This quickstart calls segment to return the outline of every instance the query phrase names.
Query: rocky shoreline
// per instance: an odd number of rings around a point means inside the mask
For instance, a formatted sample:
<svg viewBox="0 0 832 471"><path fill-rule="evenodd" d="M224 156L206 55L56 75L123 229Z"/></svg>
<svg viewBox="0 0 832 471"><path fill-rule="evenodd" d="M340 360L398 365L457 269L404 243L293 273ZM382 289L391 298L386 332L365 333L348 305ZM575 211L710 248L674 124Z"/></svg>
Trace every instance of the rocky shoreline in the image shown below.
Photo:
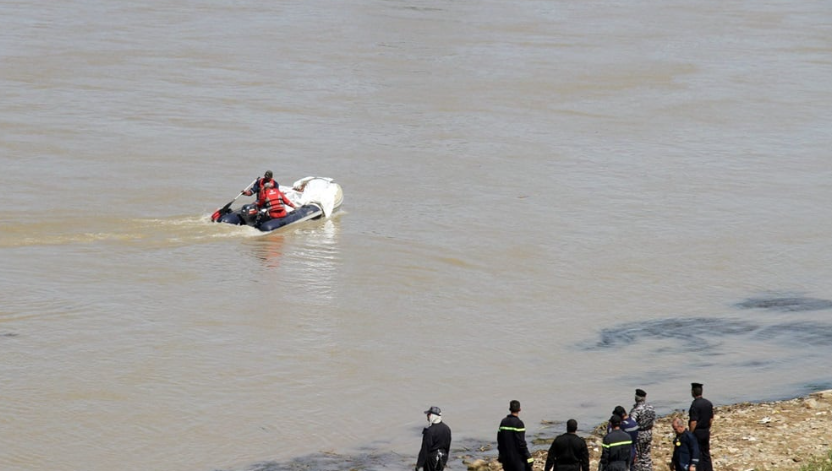
<svg viewBox="0 0 832 471"><path fill-rule="evenodd" d="M812 460L829 460L832 446L832 390L826 390L795 399L769 402L745 403L715 407L715 416L711 437L711 452L715 471L775 471L798 470ZM687 418L687 411L679 411L656 419L653 435L653 469L657 471L667 471L672 453L672 442L674 435L670 425L673 418L679 416ZM482 460L470 455L459 456L470 471L498 471L503 467L495 460ZM590 470L597 470L603 429L603 424L586 438L590 452ZM535 470L543 470L547 456L548 443L544 449L533 452Z"/></svg>

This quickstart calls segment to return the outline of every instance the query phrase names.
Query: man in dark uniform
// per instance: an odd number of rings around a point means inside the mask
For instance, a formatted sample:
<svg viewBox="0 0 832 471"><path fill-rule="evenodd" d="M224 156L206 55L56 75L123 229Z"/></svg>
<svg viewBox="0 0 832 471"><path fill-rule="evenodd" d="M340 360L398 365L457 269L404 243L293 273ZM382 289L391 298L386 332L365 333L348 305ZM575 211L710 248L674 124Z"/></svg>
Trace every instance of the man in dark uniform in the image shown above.
<svg viewBox="0 0 832 471"><path fill-rule="evenodd" d="M631 457L632 461L630 466L630 470L633 471L634 469L637 455L636 446L638 439L639 424L631 417L627 413L624 407L619 405L613 410L613 415L617 415L622 418L621 422L620 429L630 435L632 441L631 450ZM612 427L608 423L607 433L612 432Z"/></svg>
<svg viewBox="0 0 832 471"><path fill-rule="evenodd" d="M710 431L713 421L713 406L710 401L702 397L703 391L703 384L699 383L691 383L691 394L694 398L689 411L689 429L696 438L701 458L700 462L699 471L713 471L709 445L710 435Z"/></svg>
<svg viewBox="0 0 832 471"><path fill-rule="evenodd" d="M610 418L609 423L612 428L611 432L604 437L602 444L602 453L599 464L599 469L606 471L629 471L631 462L631 450L632 440L629 434L619 429L622 421L621 417L613 414Z"/></svg>
<svg viewBox="0 0 832 471"><path fill-rule="evenodd" d="M672 471L697 471L697 464L699 460L699 450L696 438L690 431L686 430L682 420L678 417L672 420L672 427L676 435L674 442L674 449L671 466Z"/></svg>
<svg viewBox="0 0 832 471"><path fill-rule="evenodd" d="M553 442L548 452L547 460L545 466L545 471L551 471L554 466L554 471L589 471L589 459L588 448L585 440L577 435L577 421L574 419L568 419L566 426L567 433L558 436Z"/></svg>
<svg viewBox="0 0 832 471"><path fill-rule="evenodd" d="M513 399L510 403L510 413L501 421L497 436L498 448L498 461L502 464L504 471L532 471L533 460L527 446L525 439L525 426L522 420L518 416L521 410L519 401Z"/></svg>
<svg viewBox="0 0 832 471"><path fill-rule="evenodd" d="M443 471L448 459L451 443L451 430L448 425L442 422L441 411L439 407L433 406L425 412L429 426L423 429L422 445L419 453L415 470L416 471L423 467L425 471Z"/></svg>

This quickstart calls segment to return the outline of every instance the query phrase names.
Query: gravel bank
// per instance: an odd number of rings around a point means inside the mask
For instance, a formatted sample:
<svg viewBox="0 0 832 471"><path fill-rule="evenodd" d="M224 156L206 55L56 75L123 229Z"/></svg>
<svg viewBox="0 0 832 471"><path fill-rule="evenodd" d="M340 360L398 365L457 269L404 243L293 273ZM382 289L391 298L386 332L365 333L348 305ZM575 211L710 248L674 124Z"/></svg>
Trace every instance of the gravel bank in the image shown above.
<svg viewBox="0 0 832 471"><path fill-rule="evenodd" d="M814 458L827 456L832 446L832 389L789 400L755 403L744 403L715 407L715 416L711 437L711 451L715 471L750 471L799 470L801 465ZM687 411L681 411L657 419L653 436L653 466L655 471L667 471L672 453L672 442L674 434L670 425L673 417L680 416L687 418ZM600 434L594 433L586 439L590 448L591 470L597 470L601 439ZM463 458L469 470L496 471L502 469L498 462ZM535 461L534 470L543 470L547 455L545 449L534 453Z"/></svg>

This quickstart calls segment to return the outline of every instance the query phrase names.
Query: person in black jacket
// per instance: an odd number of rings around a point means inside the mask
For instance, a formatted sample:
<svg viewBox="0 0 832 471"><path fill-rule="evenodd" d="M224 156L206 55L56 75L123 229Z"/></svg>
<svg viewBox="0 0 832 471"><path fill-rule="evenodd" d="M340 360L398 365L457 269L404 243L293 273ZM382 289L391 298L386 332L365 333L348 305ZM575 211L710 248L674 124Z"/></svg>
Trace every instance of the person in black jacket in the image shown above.
<svg viewBox="0 0 832 471"><path fill-rule="evenodd" d="M521 410L519 401L511 400L509 409L510 413L501 421L497 436L498 448L498 461L502 464L504 471L532 471L532 466L534 461L528 449L525 439L525 426L522 420L518 416Z"/></svg>
<svg viewBox="0 0 832 471"><path fill-rule="evenodd" d="M629 434L620 429L621 417L617 415L612 415L609 420L612 431L605 436L602 443L602 453L599 464L599 471L628 471L632 462L631 453L632 440Z"/></svg>
<svg viewBox="0 0 832 471"><path fill-rule="evenodd" d="M441 410L439 407L433 406L425 412L429 426L423 429L422 445L418 457L415 471L419 471L419 468L424 468L425 471L441 471L445 468L449 455L452 436L450 427L442 421Z"/></svg>
<svg viewBox="0 0 832 471"><path fill-rule="evenodd" d="M674 450L672 460L672 469L675 471L696 471L697 465L699 461L699 450L696 437L691 432L687 430L683 422L679 417L672 420L672 427L676 435L674 442Z"/></svg>
<svg viewBox="0 0 832 471"><path fill-rule="evenodd" d="M698 467L700 471L713 471L713 468L710 453L710 430L712 426L714 416L712 403L708 400L702 397L703 391L703 384L699 383L691 383L691 394L694 398L689 411L689 429L697 439L700 453L700 462Z"/></svg>
<svg viewBox="0 0 832 471"><path fill-rule="evenodd" d="M585 440L577 435L577 422L574 418L567 421L567 433L558 436L553 442L548 452L547 460L545 466L545 471L551 471L554 467L554 471L589 471L589 459L588 448Z"/></svg>

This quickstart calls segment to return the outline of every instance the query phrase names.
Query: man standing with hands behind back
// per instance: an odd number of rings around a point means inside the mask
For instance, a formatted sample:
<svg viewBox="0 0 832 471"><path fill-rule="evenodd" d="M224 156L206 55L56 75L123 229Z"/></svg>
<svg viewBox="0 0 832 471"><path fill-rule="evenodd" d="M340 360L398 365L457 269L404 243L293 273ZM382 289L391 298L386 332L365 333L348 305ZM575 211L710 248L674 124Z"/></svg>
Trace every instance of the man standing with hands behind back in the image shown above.
<svg viewBox="0 0 832 471"><path fill-rule="evenodd" d="M419 471L420 467L427 471L442 471L445 467L449 457L452 436L451 429L442 420L440 407L432 406L425 412L427 419L429 425L423 431L422 445L417 460L415 471Z"/></svg>
<svg viewBox="0 0 832 471"><path fill-rule="evenodd" d="M710 431L713 420L713 406L710 401L702 397L703 391L703 384L699 383L691 383L691 394L694 398L689 411L689 429L696 438L700 454L699 471L713 471L709 445Z"/></svg>

